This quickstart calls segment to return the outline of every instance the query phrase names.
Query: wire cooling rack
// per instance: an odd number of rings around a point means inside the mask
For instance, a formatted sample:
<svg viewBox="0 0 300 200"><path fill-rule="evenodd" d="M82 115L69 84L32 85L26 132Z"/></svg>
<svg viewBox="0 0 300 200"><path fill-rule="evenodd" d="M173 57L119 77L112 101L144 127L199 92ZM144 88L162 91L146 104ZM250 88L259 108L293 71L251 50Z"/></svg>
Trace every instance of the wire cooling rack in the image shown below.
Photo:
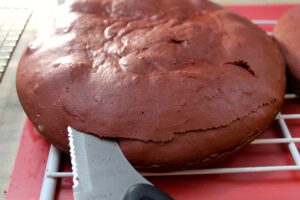
<svg viewBox="0 0 300 200"><path fill-rule="evenodd" d="M13 7L0 7L0 82L1 82L7 67L12 54L23 31L25 27L31 14L31 10L27 8Z"/></svg>
<svg viewBox="0 0 300 200"><path fill-rule="evenodd" d="M296 143L300 143L300 137L293 137L287 125L286 120L295 119L300 119L300 114L285 114L279 113L275 119L279 125L282 134L282 138L257 139L252 142L251 145L281 144L288 144L289 152L293 159L294 163L293 165L271 166L237 167L216 168L206 169L190 170L174 172L164 173L142 173L142 175L147 176L171 176L194 175L221 174L238 173L270 172L275 171L300 171L300 155ZM51 145L49 153L40 196L40 199L53 199L55 195L56 186L58 178L69 177L73 176L72 172L59 172L59 168L61 160L62 153L58 149ZM252 20L252 22L260 26L272 26L276 24L277 20ZM294 99L299 98L294 94L286 94L284 99ZM268 35L272 35L272 32L267 32Z"/></svg>

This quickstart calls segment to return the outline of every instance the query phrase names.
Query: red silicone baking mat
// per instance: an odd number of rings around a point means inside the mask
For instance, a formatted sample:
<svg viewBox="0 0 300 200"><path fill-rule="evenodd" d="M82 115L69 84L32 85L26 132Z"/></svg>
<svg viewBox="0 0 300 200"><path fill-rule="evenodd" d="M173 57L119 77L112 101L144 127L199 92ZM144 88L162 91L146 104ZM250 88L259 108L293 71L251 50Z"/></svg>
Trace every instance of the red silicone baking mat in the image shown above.
<svg viewBox="0 0 300 200"><path fill-rule="evenodd" d="M172 195L175 199L182 200L207 199L216 200L233 199L246 200L250 199L263 200L283 200L281 199L293 200L300 199L300 172L296 171L283 171L281 172L268 172L220 175L200 175L164 177L153 177L149 178L154 184ZM15 163L9 189L7 195L7 200L35 199L39 199L49 148L49 144L41 137L32 125L29 120L26 119L18 152ZM219 165L223 167L293 165L293 160L289 152L286 144L265 144L263 145L248 145L243 151L233 158ZM292 6L290 5L270 5L266 6L229 6L228 8L251 19L277 19L284 12ZM56 199L64 200L73 199L72 194L72 182L71 178L64 178L59 181L56 195ZM286 100L283 108L282 113L300 113L300 99ZM277 122L274 122L273 126L260 137L263 138L274 138L281 137L281 133ZM300 137L300 120L287 120L288 127L294 137ZM63 170L70 171L69 159L67 155L63 158Z"/></svg>

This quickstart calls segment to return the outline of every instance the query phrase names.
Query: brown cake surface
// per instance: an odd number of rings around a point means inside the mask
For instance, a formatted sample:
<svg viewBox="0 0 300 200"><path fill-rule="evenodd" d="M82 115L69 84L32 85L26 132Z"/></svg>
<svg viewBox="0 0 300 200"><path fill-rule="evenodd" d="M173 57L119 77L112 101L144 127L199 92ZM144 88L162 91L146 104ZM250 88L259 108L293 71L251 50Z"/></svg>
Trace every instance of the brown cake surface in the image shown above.
<svg viewBox="0 0 300 200"><path fill-rule="evenodd" d="M289 85L293 90L295 92L300 96L300 4L284 14L278 21L278 22L274 28L274 36L280 47L285 57L288 66L287 70L289 79Z"/></svg>
<svg viewBox="0 0 300 200"><path fill-rule="evenodd" d="M51 27L42 33L29 45L20 62L17 74L17 90L22 105L29 118L47 140L64 151L68 151L67 126L106 138L116 138L125 154L132 164L142 170L170 170L202 167L228 156L248 143L271 123L282 104L285 87L285 70L281 54L268 36L249 21L210 2L199 0L147 0L143 1L131 0L104 0L77 2L61 7Z"/></svg>

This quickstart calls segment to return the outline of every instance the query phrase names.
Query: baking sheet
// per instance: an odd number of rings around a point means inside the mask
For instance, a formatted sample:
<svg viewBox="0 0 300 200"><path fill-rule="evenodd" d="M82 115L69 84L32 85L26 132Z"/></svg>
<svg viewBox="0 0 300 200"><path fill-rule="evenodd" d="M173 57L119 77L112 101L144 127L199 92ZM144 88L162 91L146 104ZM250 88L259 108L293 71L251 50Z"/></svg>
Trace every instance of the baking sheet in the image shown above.
<svg viewBox="0 0 300 200"><path fill-rule="evenodd" d="M199 175L174 177L149 177L148 179L158 187L164 190L170 194L176 199L181 200L208 199L214 200L235 199L251 200L254 199L259 200L261 199L266 200L270 199L275 200L280 199L296 200L300 199L300 172L296 171L283 171L281 172L272 172L218 175ZM7 200L30 199L38 199L40 192L46 165L49 148L49 144L39 134L29 121L30 120L26 120L12 176L9 189L7 195ZM294 165L293 161L286 144L265 144L263 145L248 145L243 151L233 158L218 166L224 167L259 166ZM269 5L267 6L228 6L228 8L251 19L277 19L281 14L293 5ZM59 181L56 198L65 200L72 199L72 178L64 178ZM283 113L300 113L300 99L286 101L283 108ZM277 138L282 136L278 126L275 121L273 126L260 137L262 138ZM288 127L294 137L300 137L300 120L287 120ZM65 154L62 169L66 171L70 171L69 157ZM273 28L265 25L264 29L269 31Z"/></svg>

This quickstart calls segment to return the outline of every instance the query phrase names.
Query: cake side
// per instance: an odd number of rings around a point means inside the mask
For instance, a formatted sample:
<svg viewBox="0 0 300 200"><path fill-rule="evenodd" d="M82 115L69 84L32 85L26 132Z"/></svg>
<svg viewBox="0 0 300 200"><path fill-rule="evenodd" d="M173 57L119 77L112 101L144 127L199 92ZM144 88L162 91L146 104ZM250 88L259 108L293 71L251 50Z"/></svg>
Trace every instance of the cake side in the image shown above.
<svg viewBox="0 0 300 200"><path fill-rule="evenodd" d="M293 8L284 14L278 21L278 22L274 28L274 37L279 45L286 60L287 66L287 72L289 85L295 93L300 94L300 41L299 43L300 37L300 5Z"/></svg>

